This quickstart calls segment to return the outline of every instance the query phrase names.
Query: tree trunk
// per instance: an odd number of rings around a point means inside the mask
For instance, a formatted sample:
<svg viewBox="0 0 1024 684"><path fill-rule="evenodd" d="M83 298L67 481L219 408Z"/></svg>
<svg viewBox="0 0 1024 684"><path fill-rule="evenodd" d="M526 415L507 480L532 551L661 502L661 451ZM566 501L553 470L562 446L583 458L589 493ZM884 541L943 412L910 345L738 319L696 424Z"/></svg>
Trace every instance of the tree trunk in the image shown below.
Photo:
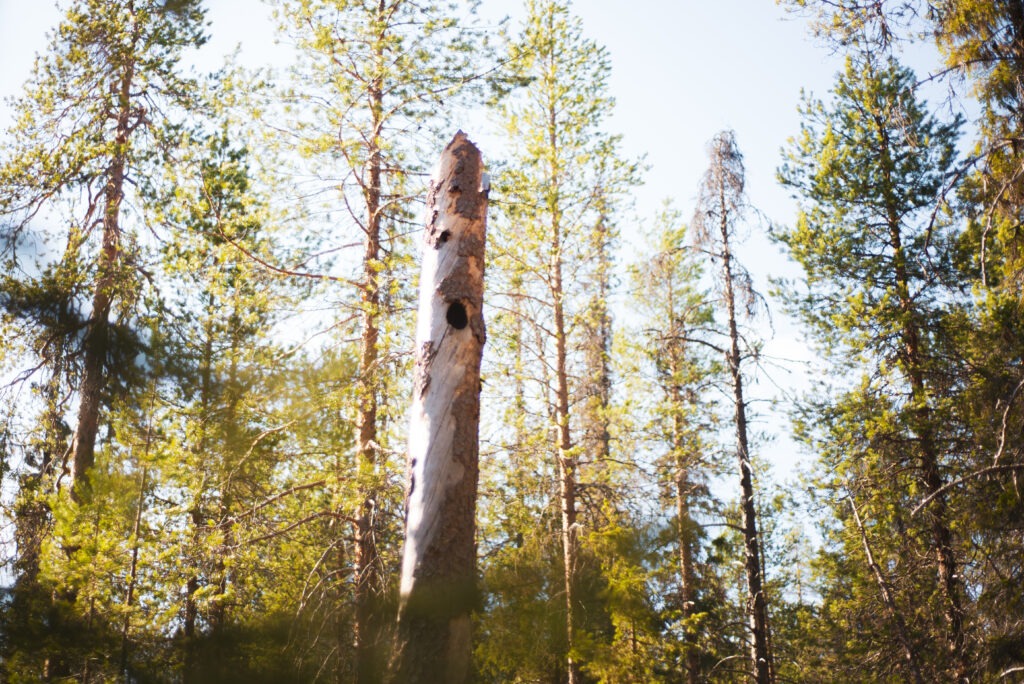
<svg viewBox="0 0 1024 684"><path fill-rule="evenodd" d="M680 570L680 583L681 613L684 623L687 623L694 613L696 598L696 575L694 567L693 552L694 541L693 532L695 524L690 513L690 496L692 487L689 481L689 468L684 458L685 448L682 410L683 394L678 384L672 387L673 408L675 412L673 423L673 448L676 458L676 505ZM687 684L697 684L700 680L700 659L694 631L688 624L685 628L685 663Z"/></svg>
<svg viewBox="0 0 1024 684"><path fill-rule="evenodd" d="M557 422L559 489L559 498L561 515L566 615L567 684L578 684L581 680L580 664L575 660L573 653L576 644L577 620L577 580L579 547L576 502L577 483L576 470L578 459L574 453L571 435L568 366L568 333L565 319L562 262L561 211L556 194L548 198L548 207L552 213L551 244L550 286L553 304L554 332L556 347L555 371L556 391L555 417ZM561 171L558 161L558 116L552 105L548 110L548 142L552 155L549 175L553 187L559 182ZM547 18L552 21L550 13Z"/></svg>
<svg viewBox="0 0 1024 684"><path fill-rule="evenodd" d="M395 683L468 682L472 675L470 614L478 602L476 580L475 513L478 475L480 367L485 336L482 306L488 184L478 150L460 130L443 152L427 198L428 221L421 277L416 346L416 366L409 438L407 512L396 647L388 678Z"/></svg>
<svg viewBox="0 0 1024 684"><path fill-rule="evenodd" d="M932 550L935 555L940 591L944 599L944 616L947 627L946 647L952 663L952 681L962 684L969 682L970 666L966 651L961 581L957 573L952 531L948 519L946 499L942 492L945 483L940 469L938 448L935 437L934 415L929 400L929 392L925 376L925 353L922 347L920 328L915 320L915 308L910 291L910 278L907 267L898 214L890 206L888 219L897 293L903 318L902 344L904 369L909 380L913 404L911 425L920 446L919 459L925 495L932 500L928 512L931 524Z"/></svg>
<svg viewBox="0 0 1024 684"><path fill-rule="evenodd" d="M600 472L611 456L611 419L609 412L611 405L612 371L610 362L612 346L612 322L609 310L609 294L612 265L610 254L610 231L607 218L602 210L599 216L590 248L595 267L593 278L593 293L587 307L584 349L587 377L584 389L583 436L587 460ZM598 203L603 202L603 190L598 190Z"/></svg>
<svg viewBox="0 0 1024 684"><path fill-rule="evenodd" d="M358 374L358 408L357 421L358 443L357 486L359 501L354 534L355 610L354 637L356 656L356 679L359 684L375 684L381 681L384 673L384 653L383 620L380 614L380 598L383 588L376 537L376 499L378 495L378 393L380 373L378 353L380 304L381 209L383 166L381 134L384 120L382 75L385 61L382 32L375 45L376 75L368 82L366 95L372 120L367 145L366 175L361 184L366 210L361 303L362 330ZM386 4L379 0L376 15L384 32Z"/></svg>
<svg viewBox="0 0 1024 684"><path fill-rule="evenodd" d="M721 202L722 211L721 224L723 275L730 339L730 347L726 355L733 385L734 417L737 441L737 452L740 475L742 526L745 550L745 572L748 586L747 609L750 629L753 636L750 653L756 684L770 684L772 668L768 643L767 605L763 585L751 466L748 443L747 422L740 364L741 358L735 306L734 277L732 271L729 241L728 216L725 210L726 203L723 195Z"/></svg>
<svg viewBox="0 0 1024 684"><path fill-rule="evenodd" d="M108 175L104 193L104 205L102 243L92 304L92 312L83 343L84 360L79 392L80 398L78 422L72 444L71 481L71 495L74 500L81 501L88 496L88 476L94 462L102 391L104 386L104 370L109 340L109 317L122 257L121 246L120 210L123 195L127 162L126 157L131 120L130 96L134 70L129 63L118 85L119 105L115 143L115 153L107 170Z"/></svg>
<svg viewBox="0 0 1024 684"><path fill-rule="evenodd" d="M131 558L129 567L128 582L124 604L126 609L122 626L120 664L120 675L129 682L128 664L130 647L131 611L134 604L136 585L138 577L138 560L141 543L139 537L141 529L142 514L144 505L148 471L147 466L143 466L140 477L139 492L136 507L131 538L132 542ZM147 429L147 453L150 432Z"/></svg>
<svg viewBox="0 0 1024 684"><path fill-rule="evenodd" d="M577 458L573 451L570 427L567 333L563 301L564 295L561 264L559 233L557 223L554 232L553 252L557 255L553 264L552 291L554 303L554 322L556 342L556 415L558 434L559 491L561 512L566 612L567 684L578 684L581 680L579 664L574 657L578 619L577 614L577 582L579 545L576 503L577 481L576 476Z"/></svg>
<svg viewBox="0 0 1024 684"><path fill-rule="evenodd" d="M688 624L694 614L697 596L694 557L696 524L691 515L691 497L694 487L690 480L690 476L693 448L687 438L687 419L685 413L686 406L695 402L692 389L688 393L682 379L686 363L685 347L672 342L665 351L668 361L667 384L662 387L670 400L672 422L671 435L671 453L674 463L674 482L676 489L677 542L679 559L681 616L684 623L684 648L685 684L699 684L701 677L697 632ZM674 282L670 276L664 293L672 338L683 340L688 336L685 324L688 315L677 310L677 298Z"/></svg>
<svg viewBox="0 0 1024 684"><path fill-rule="evenodd" d="M678 466L677 481L677 508L680 573L680 590L682 606L681 614L684 622L688 622L694 613L696 598L696 581L693 558L693 529L694 523L691 517L689 507L689 492L690 488L685 467L681 462ZM694 631L688 624L685 628L685 663L687 684L697 684L700 680L700 659Z"/></svg>
<svg viewBox="0 0 1024 684"><path fill-rule="evenodd" d="M853 491L847 487L847 493L853 519L861 538L867 562L878 586L885 606L896 628L896 634L904 653L904 657L908 671L908 680L914 684L923 684L924 680L915 653L903 615L899 610L890 584L884 576L880 567L875 560L868 536L855 502Z"/></svg>

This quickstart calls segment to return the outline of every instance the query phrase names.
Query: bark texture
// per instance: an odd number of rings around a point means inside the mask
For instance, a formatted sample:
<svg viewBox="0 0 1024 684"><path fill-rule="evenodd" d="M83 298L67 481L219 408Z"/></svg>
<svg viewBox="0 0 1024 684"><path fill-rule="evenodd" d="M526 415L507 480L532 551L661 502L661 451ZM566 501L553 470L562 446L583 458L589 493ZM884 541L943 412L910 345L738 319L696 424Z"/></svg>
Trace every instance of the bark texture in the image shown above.
<svg viewBox="0 0 1024 684"><path fill-rule="evenodd" d="M440 682L455 684L471 680L470 614L479 601L476 583L475 512L478 475L478 447L480 368L485 333L482 313L485 239L488 184L479 151L460 130L444 151L429 187L416 342L416 363L409 438L406 531L396 645L388 680L401 683Z"/></svg>

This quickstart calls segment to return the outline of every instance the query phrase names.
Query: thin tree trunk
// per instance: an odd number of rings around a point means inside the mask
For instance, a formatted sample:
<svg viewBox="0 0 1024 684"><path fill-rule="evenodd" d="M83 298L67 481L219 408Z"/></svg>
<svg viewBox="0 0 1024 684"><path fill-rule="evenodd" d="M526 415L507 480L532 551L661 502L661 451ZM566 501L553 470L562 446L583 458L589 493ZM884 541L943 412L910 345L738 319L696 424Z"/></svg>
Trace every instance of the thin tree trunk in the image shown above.
<svg viewBox="0 0 1024 684"><path fill-rule="evenodd" d="M225 396L227 400L226 409L221 418L225 445L224 452L220 455L221 463L218 490L218 518L222 534L222 540L215 552L215 561L212 575L217 580L217 591L210 614L210 635L214 636L221 632L228 623L228 607L225 600L228 586L234 584L236 579L227 560L233 554L232 549L235 545L233 526L230 521L235 502L234 470L239 466L236 461L225 462L244 438L239 432L239 398L237 392L230 390ZM237 387L240 383L237 355L231 354L226 377L226 387ZM232 346L237 348L243 343L236 337L232 336ZM240 588L235 586L235 594ZM245 312L236 311L237 315Z"/></svg>
<svg viewBox="0 0 1024 684"><path fill-rule="evenodd" d="M734 286L729 243L728 216L725 208L724 189L720 189L722 213L720 226L722 242L723 280L730 338L730 347L727 353L727 360L732 380L737 449L740 477L742 527L745 547L745 571L748 587L747 610L752 639L750 654L757 684L770 684L772 668L768 646L768 630L767 609L761 570L760 552L748 441L747 421L740 364L741 358L736 318Z"/></svg>
<svg viewBox="0 0 1024 684"><path fill-rule="evenodd" d="M206 493L208 470L203 470L199 483L194 492L195 498L189 515L192 524L193 572L186 581L183 623L184 646L182 678L183 684L190 684L200 674L196 660L197 632L199 612L195 597L200 588L201 560L202 536L206 526L203 508L203 498ZM197 460L209 451L208 427L214 408L213 386L214 340L213 320L216 313L214 296L211 292L207 296L205 318L203 325L203 348L199 369L199 407L200 417L197 438L192 448Z"/></svg>
<svg viewBox="0 0 1024 684"><path fill-rule="evenodd" d="M577 580L579 547L576 502L577 481L576 476L577 458L573 453L570 425L569 389L567 355L567 334L563 302L564 295L560 255L555 257L552 269L552 291L554 302L554 330L556 338L556 415L558 435L559 492L561 509L566 613L566 632L568 684L578 684L581 680L579 665L573 654L576 643L577 619ZM555 225L553 250L556 255L560 254L559 232Z"/></svg>
<svg viewBox="0 0 1024 684"><path fill-rule="evenodd" d="M680 590L682 606L681 612L684 623L687 623L694 613L696 597L696 581L694 569L692 532L694 524L689 511L689 485L685 465L679 462L677 466L676 494L680 572ZM694 630L687 626L684 633L686 678L687 684L698 684L700 680L700 660Z"/></svg>
<svg viewBox="0 0 1024 684"><path fill-rule="evenodd" d="M595 289L588 307L586 325L586 360L588 375L587 399L584 416L584 435L587 457L590 463L603 467L611 455L611 424L610 415L612 375L610 364L612 340L612 322L608 311L609 291L609 282L612 266L609 251L609 228L603 210L599 215L592 246L592 257L596 262L593 285ZM603 204L603 190L599 188L597 203Z"/></svg>
<svg viewBox="0 0 1024 684"><path fill-rule="evenodd" d="M138 498L132 532L132 538L133 542L129 572L128 584L125 599L125 615L122 627L122 638L120 660L120 672L125 682L129 681L128 668L128 663L130 643L131 609L134 604L135 591L137 580L138 559L140 542L139 537L141 526L142 511L143 511L148 471L144 465L141 473ZM147 453L148 449L149 431L147 431Z"/></svg>
<svg viewBox="0 0 1024 684"><path fill-rule="evenodd" d="M927 403L923 374L918 365L911 375L912 394L916 404L917 424L915 428L921 448L920 461L925 495L933 498L928 510L931 526L933 552L935 556L940 590L944 598L944 616L947 628L946 647L953 666L953 681L959 684L967 684L970 680L964 628L964 613L961 599L962 587L957 573L955 555L953 549L953 535L949 525L946 500L942 492L944 481L940 471L938 455L933 432L931 410ZM912 359L919 358L917 344L911 344Z"/></svg>
<svg viewBox="0 0 1024 684"><path fill-rule="evenodd" d="M380 0L376 9L382 28L376 44L377 75L368 84L367 96L372 121L368 141L366 177L362 186L366 210L361 303L361 337L358 374L358 472L357 484L359 501L354 534L355 606L354 635L358 684L375 684L382 680L384 672L383 616L379 614L383 584L376 538L376 499L378 495L378 413L377 396L380 375L378 346L380 305L381 210L383 163L381 144L383 121L383 81L384 55L383 51L385 2Z"/></svg>
<svg viewBox="0 0 1024 684"><path fill-rule="evenodd" d="M576 458L571 455L572 446L568 425L568 402L562 400L567 396L565 379L566 375L564 365L560 363L556 370L558 377L558 408L557 415L559 423L559 453L558 457L562 530L566 616L567 675L568 684L578 684L581 680L579 664L573 653L576 643L577 619L577 580L579 546L576 505Z"/></svg>
<svg viewBox="0 0 1024 684"><path fill-rule="evenodd" d="M690 498L692 491L689 475L691 467L686 458L690 452L686 438L686 420L683 407L689 402L681 377L685 361L680 347L673 345L667 351L669 363L668 387L663 387L671 400L672 422L671 446L674 457L676 494L677 536L680 570L680 592L682 621L686 624L694 614L696 599L696 575L693 561L695 524L690 513ZM700 684L700 657L695 631L688 626L684 630L686 684ZM677 313L677 299L674 284L670 278L667 284L667 309L673 336L682 339L686 337L686 331L682 323L686 317Z"/></svg>
<svg viewBox="0 0 1024 684"><path fill-rule="evenodd" d="M559 127L556 107L552 102L548 107L547 131L550 156L549 180L551 187L547 199L548 208L551 212L551 245L550 286L553 303L554 331L556 346L555 370L556 396L555 416L557 423L557 436L560 509L561 513L566 616L567 684L578 684L581 680L580 664L574 656L577 627L577 580L579 547L576 502L577 481L576 476L577 458L574 454L570 428L570 412L568 370L567 329L565 318L562 264L561 208L557 189L561 181L559 158L558 131ZM547 15L548 31L554 34L554 15L551 11Z"/></svg>
<svg viewBox="0 0 1024 684"><path fill-rule="evenodd" d="M683 418L681 414L683 397L679 385L674 385L672 389L673 407L675 411L673 429L673 450L676 455L676 508L678 527L677 536L679 548L681 611L683 622L687 623L694 613L696 598L696 581L693 558L693 534L694 524L690 512L689 498L691 491L688 474L688 467L684 460L685 447ZM686 679L687 684L697 684L700 680L700 660L694 631L688 625L684 631Z"/></svg>
<svg viewBox="0 0 1024 684"><path fill-rule="evenodd" d="M863 547L868 565L879 587L883 602L889 615L895 626L897 637L904 652L904 657L908 671L907 679L915 684L923 684L924 680L920 669L903 615L898 608L892 588L875 560L868 536L858 511L852 490L847 487L847 494L855 524L861 537Z"/></svg>
<svg viewBox="0 0 1024 684"><path fill-rule="evenodd" d="M45 591L39 580L43 544L50 534L51 509L43 494L53 474L54 466L60 464L60 452L64 450L63 443L67 436L63 434L59 395L64 366L64 349L61 344L54 354L55 364L45 390L46 410L44 415L45 437L41 450L38 472L30 475L19 484L23 494L26 490L32 494L27 501L15 510L15 542L20 553L14 565L17 576L15 591L24 591L29 597ZM53 677L63 674L64 667L60 652L51 648L53 655L45 655L40 674L43 681L50 682ZM50 625L55 629L62 629L63 618L55 608L55 596L51 591L49 604L45 608ZM27 605L15 598L17 607L16 619L19 623L32 620L34 610L31 602Z"/></svg>
<svg viewBox="0 0 1024 684"><path fill-rule="evenodd" d="M197 673L196 652L198 609L195 596L200 587L199 583L198 568L193 568L194 574L190 575L186 581L186 592L184 602L183 626L182 631L184 639L183 652L182 683L187 684L193 681ZM193 544L198 546L199 542L198 528L202 520L201 512L197 509L193 509L190 515L193 526Z"/></svg>
<svg viewBox="0 0 1024 684"><path fill-rule="evenodd" d="M487 199L487 184L479 151L460 130L444 151L427 198L428 221L421 279L416 345L416 373L410 424L406 529L396 647L388 679L401 684L444 682L451 684L467 682L472 678L470 613L477 604L475 528L475 511L478 479L480 367L485 336L482 312Z"/></svg>
<svg viewBox="0 0 1024 684"><path fill-rule="evenodd" d="M129 682L129 655L131 644L130 638L131 616L131 609L134 604L135 592L138 579L138 561L140 545L139 539L148 475L148 467L144 465L141 472L139 488L132 534L133 544L125 602L126 612L122 627L122 639L120 661L120 672L125 682ZM153 404L151 401L149 423L147 427L144 454L148 459L152 435L152 418Z"/></svg>

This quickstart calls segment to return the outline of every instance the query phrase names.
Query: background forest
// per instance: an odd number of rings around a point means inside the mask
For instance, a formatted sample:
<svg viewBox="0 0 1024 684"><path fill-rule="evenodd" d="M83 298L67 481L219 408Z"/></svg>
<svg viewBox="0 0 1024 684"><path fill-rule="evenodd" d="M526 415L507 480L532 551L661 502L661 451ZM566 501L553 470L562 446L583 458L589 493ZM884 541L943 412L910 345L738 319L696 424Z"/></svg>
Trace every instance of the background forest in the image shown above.
<svg viewBox="0 0 1024 684"><path fill-rule="evenodd" d="M741 141L727 129L709 139L702 179L657 207L634 202L648 170L612 128L611 59L565 0L526 0L510 21L492 21L501 3L445 0L276 0L268 3L292 64L253 70L233 59L204 74L189 61L215 28L200 0L63 0L61 17L22 92L13 98L0 152L0 450L0 679L6 682L378 682L386 680L398 600L417 283L427 172L457 128L486 127L497 149L482 149L491 176L477 520L478 588L473 608L475 682L1024 682L1024 4L1017 0L780 0L797 21L843 61L829 91L799 101L801 124L782 145L776 178L799 207L796 216L766 218L748 198ZM777 320L794 321L815 353L804 395L776 392L765 345ZM797 480L773 478L758 413L766 396L780 404L811 463ZM741 245L765 236L790 258L793 276L759 293ZM935 59L920 76L900 61L909 51Z"/></svg>

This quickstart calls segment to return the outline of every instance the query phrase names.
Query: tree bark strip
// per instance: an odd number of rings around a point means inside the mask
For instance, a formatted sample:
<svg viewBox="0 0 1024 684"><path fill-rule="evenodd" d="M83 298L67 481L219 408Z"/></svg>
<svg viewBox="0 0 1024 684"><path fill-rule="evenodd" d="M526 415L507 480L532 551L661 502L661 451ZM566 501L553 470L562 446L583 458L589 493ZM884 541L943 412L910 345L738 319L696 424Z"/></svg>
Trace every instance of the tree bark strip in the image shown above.
<svg viewBox="0 0 1024 684"><path fill-rule="evenodd" d="M486 219L488 184L479 151L460 130L444 151L430 184L416 341L416 366L409 438L406 528L396 646L389 673L390 681L410 684L432 682L461 683L472 678L470 614L479 601L476 578L475 515L478 474L480 369L485 333L482 312Z"/></svg>

